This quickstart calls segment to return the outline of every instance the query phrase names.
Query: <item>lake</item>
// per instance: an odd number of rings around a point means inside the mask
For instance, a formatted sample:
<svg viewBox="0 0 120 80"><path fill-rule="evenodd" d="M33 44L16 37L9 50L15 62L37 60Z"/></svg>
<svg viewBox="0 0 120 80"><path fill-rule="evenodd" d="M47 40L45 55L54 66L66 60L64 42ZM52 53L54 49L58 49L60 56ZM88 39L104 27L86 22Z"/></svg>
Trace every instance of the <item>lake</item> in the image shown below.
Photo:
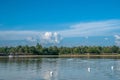
<svg viewBox="0 0 120 80"><path fill-rule="evenodd" d="M0 58L0 80L120 80L120 59L109 59L101 58L103 59L97 58L98 59L90 58Z"/></svg>

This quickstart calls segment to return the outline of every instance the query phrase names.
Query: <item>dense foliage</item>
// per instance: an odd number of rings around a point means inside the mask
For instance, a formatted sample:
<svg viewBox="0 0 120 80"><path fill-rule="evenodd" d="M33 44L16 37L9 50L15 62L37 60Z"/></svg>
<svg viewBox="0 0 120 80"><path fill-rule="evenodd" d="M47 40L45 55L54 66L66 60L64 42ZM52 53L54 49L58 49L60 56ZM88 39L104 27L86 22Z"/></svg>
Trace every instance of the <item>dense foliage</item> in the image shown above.
<svg viewBox="0 0 120 80"><path fill-rule="evenodd" d="M53 46L47 47L43 47L39 44L35 45L37 46L26 46L28 45L24 46L8 47L0 47L0 55L10 55L8 54L17 55L54 55L69 54L88 54L86 53L93 54L113 54L120 53L120 48L116 46L103 47L99 46L86 46L70 47L61 47Z"/></svg>

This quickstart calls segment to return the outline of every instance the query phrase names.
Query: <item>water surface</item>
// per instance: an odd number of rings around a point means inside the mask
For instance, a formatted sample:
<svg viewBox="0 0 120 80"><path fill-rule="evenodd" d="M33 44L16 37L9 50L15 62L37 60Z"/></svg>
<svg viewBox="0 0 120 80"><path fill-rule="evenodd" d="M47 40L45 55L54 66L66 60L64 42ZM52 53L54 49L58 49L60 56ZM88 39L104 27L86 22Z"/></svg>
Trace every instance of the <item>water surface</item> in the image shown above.
<svg viewBox="0 0 120 80"><path fill-rule="evenodd" d="M120 59L100 59L76 58L0 58L0 80L120 80Z"/></svg>

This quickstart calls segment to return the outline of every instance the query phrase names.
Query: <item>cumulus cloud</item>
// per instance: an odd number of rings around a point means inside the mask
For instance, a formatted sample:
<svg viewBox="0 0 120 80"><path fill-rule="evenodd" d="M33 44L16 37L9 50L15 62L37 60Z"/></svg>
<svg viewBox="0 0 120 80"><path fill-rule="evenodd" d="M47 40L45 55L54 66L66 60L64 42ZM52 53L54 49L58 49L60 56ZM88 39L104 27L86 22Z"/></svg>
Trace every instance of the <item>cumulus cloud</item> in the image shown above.
<svg viewBox="0 0 120 80"><path fill-rule="evenodd" d="M120 35L114 35L115 39L115 44L118 46L120 46Z"/></svg>
<svg viewBox="0 0 120 80"><path fill-rule="evenodd" d="M62 39L62 37L66 38L67 37L85 37L87 40L89 35L89 37L94 36L113 36L114 34L115 39L115 41L118 45L120 37L119 35L115 35L116 34L120 34L120 20L107 20L105 21L96 21L88 22L72 23L74 24L70 23L71 24L67 25L67 28L66 25L64 25L61 27L65 26L65 27L62 31L62 29L57 31L53 32L53 31L48 32L46 31L31 31L33 30L29 31L30 30L22 31L0 31L0 40L25 40L30 42L39 43L47 44L50 43L60 43L60 42ZM104 40L108 40L108 38L104 38Z"/></svg>
<svg viewBox="0 0 120 80"><path fill-rule="evenodd" d="M61 35L59 33L55 32L45 32L44 34L43 32L42 39L45 41L51 43L60 43L60 42L62 39Z"/></svg>
<svg viewBox="0 0 120 80"><path fill-rule="evenodd" d="M114 35L114 36L116 40L120 40L120 35Z"/></svg>
<svg viewBox="0 0 120 80"><path fill-rule="evenodd" d="M45 32L43 35L43 39L48 40L50 40L51 39L53 35L52 36L52 32Z"/></svg>
<svg viewBox="0 0 120 80"><path fill-rule="evenodd" d="M52 44L56 44L60 43L60 42L62 39L61 35L59 33L55 32L42 32L44 33L40 33L36 35L27 37L26 40L32 42L40 43L45 44L50 44L48 43Z"/></svg>
<svg viewBox="0 0 120 80"><path fill-rule="evenodd" d="M63 39L62 35L58 34L60 33L55 32L54 35L56 44L57 43L61 43L59 42Z"/></svg>
<svg viewBox="0 0 120 80"><path fill-rule="evenodd" d="M13 40L25 41L33 43L47 44L51 43L49 44L56 44L60 43L60 42L62 39L61 35L57 32L48 32L34 31L0 31L0 40L6 40L4 41L8 40L12 40L15 41Z"/></svg>

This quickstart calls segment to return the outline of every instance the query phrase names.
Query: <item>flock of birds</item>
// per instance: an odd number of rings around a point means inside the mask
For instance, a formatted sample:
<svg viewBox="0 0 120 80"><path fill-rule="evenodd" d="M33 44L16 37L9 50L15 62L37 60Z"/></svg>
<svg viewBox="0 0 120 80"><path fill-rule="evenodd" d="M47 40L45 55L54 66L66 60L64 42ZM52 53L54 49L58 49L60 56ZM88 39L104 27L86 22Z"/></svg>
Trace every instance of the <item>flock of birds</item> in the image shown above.
<svg viewBox="0 0 120 80"><path fill-rule="evenodd" d="M52 72L54 71L50 71L49 73L51 78L52 77L54 73ZM87 69L88 72L91 72L91 68L89 66ZM115 69L114 68L114 66L111 66L111 70Z"/></svg>
<svg viewBox="0 0 120 80"><path fill-rule="evenodd" d="M54 71L50 71L49 73L50 77L52 77L54 73L52 72ZM89 66L87 69L88 72L91 72L91 68ZM114 68L114 66L111 66L111 70L115 69ZM10 55L7 57L11 58L14 56ZM73 59L68 59L71 60Z"/></svg>
<svg viewBox="0 0 120 80"><path fill-rule="evenodd" d="M91 72L91 68L89 66L87 69L88 72ZM111 70L115 69L114 68L114 66L111 66Z"/></svg>

